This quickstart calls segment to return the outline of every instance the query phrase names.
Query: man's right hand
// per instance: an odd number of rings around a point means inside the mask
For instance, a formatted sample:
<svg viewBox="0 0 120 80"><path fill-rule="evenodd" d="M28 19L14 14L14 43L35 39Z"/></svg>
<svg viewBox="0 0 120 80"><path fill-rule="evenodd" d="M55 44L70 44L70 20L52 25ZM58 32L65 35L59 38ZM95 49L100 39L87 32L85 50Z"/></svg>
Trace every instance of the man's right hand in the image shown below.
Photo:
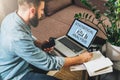
<svg viewBox="0 0 120 80"><path fill-rule="evenodd" d="M78 65L84 63L88 61L92 58L93 54L86 51L87 52L84 52L77 56L73 57L67 57L65 58L65 62L64 67L74 65Z"/></svg>
<svg viewBox="0 0 120 80"><path fill-rule="evenodd" d="M91 59L93 55L93 54L86 51L87 52L83 52L83 53L79 55L80 59L80 63L88 62L90 59L91 61Z"/></svg>

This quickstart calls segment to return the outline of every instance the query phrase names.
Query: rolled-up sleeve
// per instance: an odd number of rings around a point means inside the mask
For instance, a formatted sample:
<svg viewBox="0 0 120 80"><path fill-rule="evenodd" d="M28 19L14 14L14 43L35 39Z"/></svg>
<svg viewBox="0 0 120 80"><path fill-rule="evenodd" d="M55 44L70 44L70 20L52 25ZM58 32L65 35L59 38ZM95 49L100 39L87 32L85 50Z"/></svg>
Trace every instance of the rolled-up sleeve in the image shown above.
<svg viewBox="0 0 120 80"><path fill-rule="evenodd" d="M46 70L54 70L59 69L64 65L64 61L65 61L63 57L53 56L47 53L36 47L31 39L21 39L19 40L14 40L12 44L13 48L15 54L23 59L29 63L41 69Z"/></svg>
<svg viewBox="0 0 120 80"><path fill-rule="evenodd" d="M35 42L37 39L33 34L32 37Z"/></svg>

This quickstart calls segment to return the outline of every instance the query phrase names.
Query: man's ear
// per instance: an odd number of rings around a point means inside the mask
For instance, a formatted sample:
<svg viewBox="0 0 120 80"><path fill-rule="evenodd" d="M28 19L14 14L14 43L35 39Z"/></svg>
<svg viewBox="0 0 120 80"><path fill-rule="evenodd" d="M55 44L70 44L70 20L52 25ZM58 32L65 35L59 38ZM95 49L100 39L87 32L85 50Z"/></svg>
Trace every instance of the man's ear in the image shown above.
<svg viewBox="0 0 120 80"><path fill-rule="evenodd" d="M36 12L35 8L33 6L31 9L30 7L30 12L33 14L37 13Z"/></svg>

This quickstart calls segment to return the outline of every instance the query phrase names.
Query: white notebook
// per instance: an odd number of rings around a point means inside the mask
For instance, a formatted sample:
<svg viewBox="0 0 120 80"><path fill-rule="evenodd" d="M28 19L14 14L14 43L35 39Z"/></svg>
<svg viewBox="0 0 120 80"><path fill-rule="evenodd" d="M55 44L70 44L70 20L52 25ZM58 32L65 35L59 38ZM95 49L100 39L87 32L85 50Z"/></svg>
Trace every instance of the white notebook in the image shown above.
<svg viewBox="0 0 120 80"><path fill-rule="evenodd" d="M84 64L85 66L89 75L89 76L93 76L102 74L110 72L112 72L112 67L113 63L111 62L109 58L101 58L99 59L99 58L85 63Z"/></svg>
<svg viewBox="0 0 120 80"><path fill-rule="evenodd" d="M78 65L72 66L70 67L71 71L81 70L85 70L86 69L89 75L90 76L94 76L102 74L108 73L113 71L112 65L113 65L112 61L110 59L103 56L100 51L96 51L94 52L93 53L93 58L88 62L81 64L83 65Z"/></svg>

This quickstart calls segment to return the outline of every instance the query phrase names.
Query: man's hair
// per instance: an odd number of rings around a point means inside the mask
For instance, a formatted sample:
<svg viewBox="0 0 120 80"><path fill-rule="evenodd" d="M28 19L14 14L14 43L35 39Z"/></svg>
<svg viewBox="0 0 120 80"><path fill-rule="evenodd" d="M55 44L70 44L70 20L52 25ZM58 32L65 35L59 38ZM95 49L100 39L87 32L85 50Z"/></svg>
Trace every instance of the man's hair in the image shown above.
<svg viewBox="0 0 120 80"><path fill-rule="evenodd" d="M30 5L31 4L32 4L36 7L38 7L40 2L41 1L45 1L43 0L18 0L18 5L24 5L25 2Z"/></svg>

